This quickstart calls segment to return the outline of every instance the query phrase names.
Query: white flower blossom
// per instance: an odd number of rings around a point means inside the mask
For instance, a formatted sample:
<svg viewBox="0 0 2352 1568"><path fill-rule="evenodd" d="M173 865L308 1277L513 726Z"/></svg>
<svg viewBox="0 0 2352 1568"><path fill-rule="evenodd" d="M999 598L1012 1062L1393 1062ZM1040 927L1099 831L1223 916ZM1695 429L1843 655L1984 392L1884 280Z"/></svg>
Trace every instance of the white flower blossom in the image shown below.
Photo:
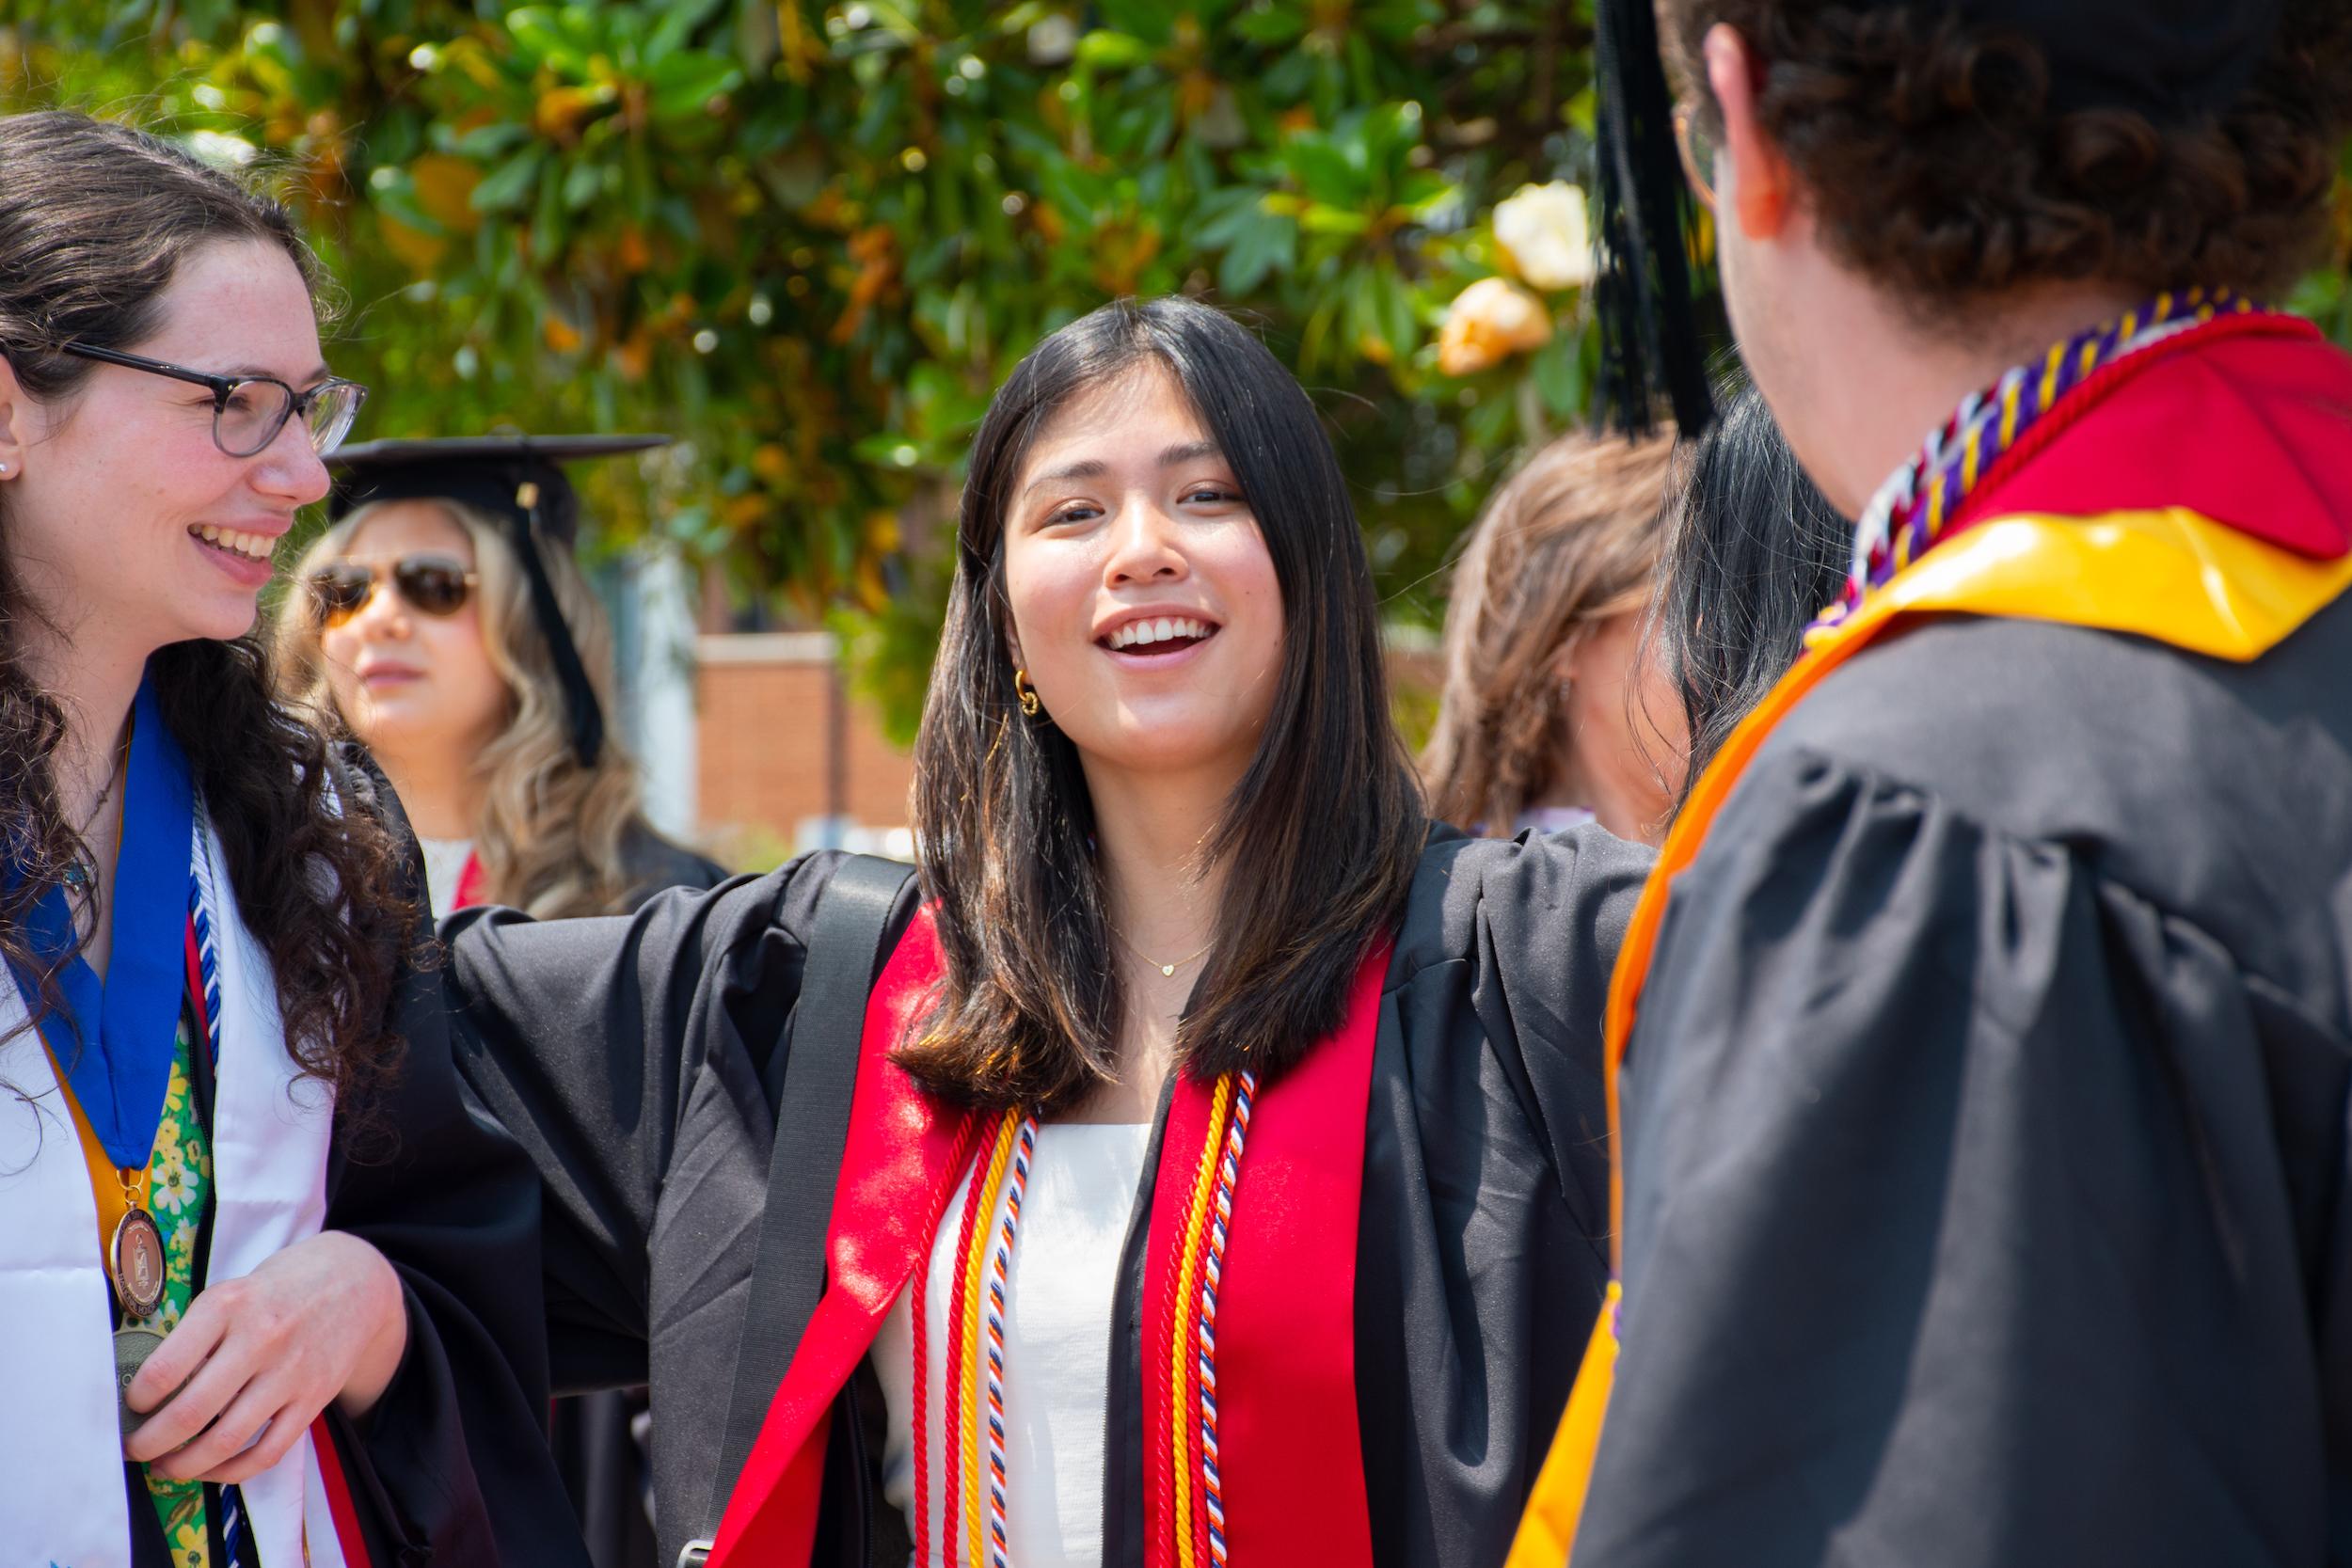
<svg viewBox="0 0 2352 1568"><path fill-rule="evenodd" d="M1492 225L1498 244L1519 277L1538 290L1551 291L1582 286L1593 280L1596 268L1584 191L1570 182L1555 182L1544 185L1528 184L1495 207Z"/></svg>

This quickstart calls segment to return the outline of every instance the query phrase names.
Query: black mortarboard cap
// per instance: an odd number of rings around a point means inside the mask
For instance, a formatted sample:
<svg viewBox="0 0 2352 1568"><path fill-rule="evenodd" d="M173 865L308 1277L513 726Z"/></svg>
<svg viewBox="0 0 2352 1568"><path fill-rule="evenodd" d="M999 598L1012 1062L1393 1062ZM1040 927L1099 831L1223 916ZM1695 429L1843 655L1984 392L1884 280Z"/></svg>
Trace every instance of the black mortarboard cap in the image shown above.
<svg viewBox="0 0 2352 1568"><path fill-rule="evenodd" d="M327 506L330 519L339 519L363 505L405 499L448 499L463 502L502 519L525 571L533 608L565 697L575 752L584 767L593 767L602 751L604 718L539 553L542 541L569 551L577 542L579 496L563 470L563 464L641 451L669 444L670 436L655 435L534 436L513 435L478 437L378 440L339 449L326 459L334 481Z"/></svg>

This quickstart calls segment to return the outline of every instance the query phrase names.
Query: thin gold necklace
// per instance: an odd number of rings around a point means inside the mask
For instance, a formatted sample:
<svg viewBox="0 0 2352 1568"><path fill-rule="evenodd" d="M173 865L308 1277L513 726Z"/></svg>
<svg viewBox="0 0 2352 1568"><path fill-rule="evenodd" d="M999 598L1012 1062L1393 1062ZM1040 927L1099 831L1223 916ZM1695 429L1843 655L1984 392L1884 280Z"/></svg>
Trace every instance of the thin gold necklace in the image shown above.
<svg viewBox="0 0 2352 1568"><path fill-rule="evenodd" d="M83 830L85 835L94 827L121 782L130 744L130 721L126 719L123 736L119 739L114 754L114 766L107 783L97 798L89 822ZM63 874L63 881L68 888L77 893L87 892L90 880L88 872L79 861L69 863ZM117 804L116 847L119 856L121 837L121 806Z"/></svg>
<svg viewBox="0 0 2352 1568"><path fill-rule="evenodd" d="M1136 957L1160 971L1165 977L1172 977L1179 968L1188 965L1200 958L1215 946L1214 941L1188 956L1173 962L1162 963L1152 958L1114 927L1114 936Z"/></svg>

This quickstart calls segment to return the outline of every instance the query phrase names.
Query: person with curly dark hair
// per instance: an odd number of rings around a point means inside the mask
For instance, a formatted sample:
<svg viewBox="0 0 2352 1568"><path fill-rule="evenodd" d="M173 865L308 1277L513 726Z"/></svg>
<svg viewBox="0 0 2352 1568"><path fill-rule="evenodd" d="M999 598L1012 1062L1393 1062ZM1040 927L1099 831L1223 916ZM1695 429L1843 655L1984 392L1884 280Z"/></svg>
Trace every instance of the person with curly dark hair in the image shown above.
<svg viewBox="0 0 2352 1568"><path fill-rule="evenodd" d="M535 1275L511 1266L537 1246L537 1184L518 1151L460 1089L437 998L410 972L423 927L421 869L388 787L277 702L256 603L297 509L327 492L323 458L347 431L364 390L329 373L320 349L315 263L285 209L166 141L72 113L0 119L0 1512L12 1560L125 1568L585 1561L542 1439L546 1355Z"/></svg>
<svg viewBox="0 0 2352 1568"><path fill-rule="evenodd" d="M2352 361L2306 323L2269 308L2325 240L2352 109L2352 6L2323 0L1661 0L1689 179L1716 213L1725 297L1744 357L1805 469L1857 527L1845 591L1806 633L1807 653L1715 753L1669 837L1622 950L1608 1021L1618 1276L1512 1561L1597 1568L1711 1563L2308 1565L2352 1560Z"/></svg>

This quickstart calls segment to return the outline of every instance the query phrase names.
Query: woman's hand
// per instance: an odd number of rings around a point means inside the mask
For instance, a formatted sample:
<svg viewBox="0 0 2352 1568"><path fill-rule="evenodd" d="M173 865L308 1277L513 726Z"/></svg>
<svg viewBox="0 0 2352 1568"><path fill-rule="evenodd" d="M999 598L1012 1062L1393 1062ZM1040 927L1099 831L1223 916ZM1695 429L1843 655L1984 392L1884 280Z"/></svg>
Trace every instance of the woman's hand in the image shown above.
<svg viewBox="0 0 2352 1568"><path fill-rule="evenodd" d="M404 1292L393 1268L373 1245L348 1233L326 1231L282 1249L246 1276L215 1285L201 1293L132 1383L127 1397L134 1412L166 1402L122 1444L126 1458L151 1463L154 1473L170 1480L236 1483L262 1472L282 1458L328 1402L336 1400L348 1417L364 1415L383 1393L405 1354L407 1328Z"/></svg>

